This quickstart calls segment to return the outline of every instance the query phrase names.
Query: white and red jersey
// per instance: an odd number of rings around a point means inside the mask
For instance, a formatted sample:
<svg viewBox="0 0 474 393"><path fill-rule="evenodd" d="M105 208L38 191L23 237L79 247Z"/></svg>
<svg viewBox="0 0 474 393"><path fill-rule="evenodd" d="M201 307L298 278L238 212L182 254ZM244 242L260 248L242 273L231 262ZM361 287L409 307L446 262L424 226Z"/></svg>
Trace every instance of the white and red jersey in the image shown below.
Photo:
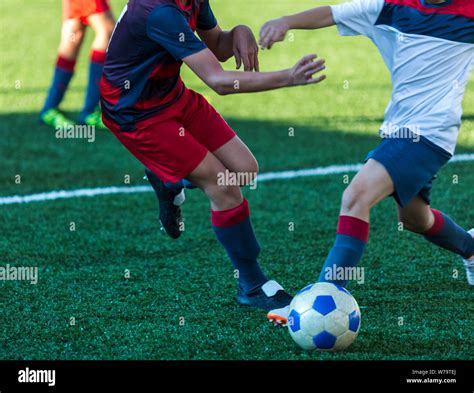
<svg viewBox="0 0 474 393"><path fill-rule="evenodd" d="M474 62L474 0L448 0L442 4L432 5L422 0L355 0L351 2L332 6L333 16L341 35L364 35L370 38L378 48L391 74L393 89L391 100L385 112L385 121L380 130L385 135L398 132L402 127L425 137L451 154L454 153L462 116L462 101Z"/></svg>

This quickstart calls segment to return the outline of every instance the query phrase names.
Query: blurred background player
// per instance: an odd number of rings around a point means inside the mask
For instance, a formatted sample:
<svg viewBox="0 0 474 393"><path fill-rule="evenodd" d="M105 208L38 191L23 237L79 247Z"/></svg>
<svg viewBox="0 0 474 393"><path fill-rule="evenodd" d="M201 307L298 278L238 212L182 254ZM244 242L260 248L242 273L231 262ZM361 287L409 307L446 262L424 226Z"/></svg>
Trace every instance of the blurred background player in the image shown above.
<svg viewBox="0 0 474 393"><path fill-rule="evenodd" d="M286 323L286 315L280 315L278 310L287 307L292 298L276 281L267 279L257 260L261 250L251 223L249 206L240 189L254 180L258 170L257 161L248 148L203 96L187 88L179 76L183 61L198 77L219 94L254 92L299 85L310 85L324 80L325 76L312 77L325 68L324 60L315 61L316 55L306 56L291 69L275 72L259 73L258 46L251 30L245 26L238 26L229 31L224 31L220 28L207 0L130 0L122 13L110 43L101 86L102 105L104 122L120 141L147 169L147 176L155 189L160 203L160 217L165 230L173 238L179 237L182 222L180 208L183 198L177 199L190 182L202 190L211 202L212 227L218 240L226 251L238 276L238 304L274 311L269 319ZM244 64L244 72L224 71L220 63L235 56L238 69ZM219 176L226 173L242 175L238 184L218 183Z"/></svg>
<svg viewBox="0 0 474 393"><path fill-rule="evenodd" d="M114 28L115 23L107 0L62 0L63 19L60 44L52 82L45 102L40 114L40 122L53 127L76 124L76 122L66 117L58 108L61 103L73 76L77 60L84 38L87 26L91 26L95 33L95 37L92 44L90 56L88 84L86 89L85 100L78 121L81 124L105 128L102 122L99 106L100 95L99 86L105 60L107 46Z"/></svg>
<svg viewBox="0 0 474 393"><path fill-rule="evenodd" d="M355 267L362 258L369 235L370 210L389 195L393 196L397 203L399 221L405 229L421 235L431 243L460 255L463 259L469 284L474 286L474 229L467 231L454 222L450 217L430 206L432 182L438 172L454 154L462 118L462 100L474 63L474 3L470 0L356 0L343 4L321 7L268 22L261 30L260 46L270 49L275 42L282 41L289 29L316 29L336 25L340 34L348 36L361 35L369 37L378 48L391 74L393 87L392 98L385 112L385 120L380 130L383 140L379 147L368 154L365 165L355 177L343 195L336 240L318 280L347 285L347 279L336 280L325 273Z"/></svg>

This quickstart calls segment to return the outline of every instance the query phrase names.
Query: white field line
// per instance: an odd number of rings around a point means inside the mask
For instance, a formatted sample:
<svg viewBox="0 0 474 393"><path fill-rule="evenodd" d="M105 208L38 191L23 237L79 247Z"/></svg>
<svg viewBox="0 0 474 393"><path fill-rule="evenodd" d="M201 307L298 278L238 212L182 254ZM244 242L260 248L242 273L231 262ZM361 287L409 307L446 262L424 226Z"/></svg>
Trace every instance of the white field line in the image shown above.
<svg viewBox="0 0 474 393"><path fill-rule="evenodd" d="M81 189L65 191L65 190L47 192L28 195L20 195L0 197L0 205L25 204L35 202L48 201L52 201L60 199L67 199L85 197L93 197L103 195L144 193L153 191L151 187L145 185L143 186L117 187L106 187ZM307 169L265 173L258 175L258 182L265 182L275 180L291 179L304 177L321 176L337 174L342 174L350 172L356 172L363 166L360 164L351 164L349 165L333 165L325 167L319 167ZM460 154L453 157L450 161L450 163L474 161L474 154Z"/></svg>

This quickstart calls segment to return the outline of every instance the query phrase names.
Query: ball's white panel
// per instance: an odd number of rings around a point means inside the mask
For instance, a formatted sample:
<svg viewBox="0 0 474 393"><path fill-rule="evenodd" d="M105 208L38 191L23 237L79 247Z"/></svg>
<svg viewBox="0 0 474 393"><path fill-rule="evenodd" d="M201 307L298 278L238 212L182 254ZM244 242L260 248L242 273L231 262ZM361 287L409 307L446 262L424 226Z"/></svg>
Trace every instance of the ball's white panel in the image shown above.
<svg viewBox="0 0 474 393"><path fill-rule="evenodd" d="M302 314L306 311L312 308L312 306L314 302L315 296L313 295L311 290L303 292L299 295L295 296L290 305L290 311L293 309L300 314Z"/></svg>
<svg viewBox="0 0 474 393"><path fill-rule="evenodd" d="M348 329L349 325L349 321L348 314L340 310L336 310L324 316L324 327L327 332L337 337L345 333Z"/></svg>
<svg viewBox="0 0 474 393"><path fill-rule="evenodd" d="M347 331L342 335L338 337L334 346L333 350L334 350L338 351L343 350L350 346L355 340L357 336L357 334L351 331Z"/></svg>
<svg viewBox="0 0 474 393"><path fill-rule="evenodd" d="M342 291L338 290L337 289L337 293L334 294L333 297L335 301L337 308L338 309L348 314L349 314L356 309L356 304L355 299L351 296Z"/></svg>
<svg viewBox="0 0 474 393"><path fill-rule="evenodd" d="M311 336L317 335L324 330L324 317L313 309L307 311L300 316L300 322L301 330L305 333Z"/></svg>
<svg viewBox="0 0 474 393"><path fill-rule="evenodd" d="M290 334L295 342L303 349L306 350L312 350L316 349L311 336L307 335L304 331L300 330L298 332L294 333L290 330Z"/></svg>
<svg viewBox="0 0 474 393"><path fill-rule="evenodd" d="M316 283L309 292L313 293L315 298L316 297L320 295L332 295L338 291L337 287L330 283Z"/></svg>

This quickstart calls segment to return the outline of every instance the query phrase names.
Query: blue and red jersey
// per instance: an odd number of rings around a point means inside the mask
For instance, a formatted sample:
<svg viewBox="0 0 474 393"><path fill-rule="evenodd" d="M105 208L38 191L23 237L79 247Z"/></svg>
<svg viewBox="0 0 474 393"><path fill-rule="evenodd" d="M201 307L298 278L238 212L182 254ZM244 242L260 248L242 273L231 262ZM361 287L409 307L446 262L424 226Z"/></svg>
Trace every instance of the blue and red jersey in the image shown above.
<svg viewBox="0 0 474 393"><path fill-rule="evenodd" d="M129 0L118 22L109 46L101 84L101 102L103 114L106 118L120 126L121 130L126 132L135 130L138 123L156 115L179 100L185 88L180 76L180 69L183 63L182 59L206 48L205 44L195 35L196 29L209 30L217 26L217 22L209 4L209 0L192 0L188 6L183 6L180 0Z"/></svg>

